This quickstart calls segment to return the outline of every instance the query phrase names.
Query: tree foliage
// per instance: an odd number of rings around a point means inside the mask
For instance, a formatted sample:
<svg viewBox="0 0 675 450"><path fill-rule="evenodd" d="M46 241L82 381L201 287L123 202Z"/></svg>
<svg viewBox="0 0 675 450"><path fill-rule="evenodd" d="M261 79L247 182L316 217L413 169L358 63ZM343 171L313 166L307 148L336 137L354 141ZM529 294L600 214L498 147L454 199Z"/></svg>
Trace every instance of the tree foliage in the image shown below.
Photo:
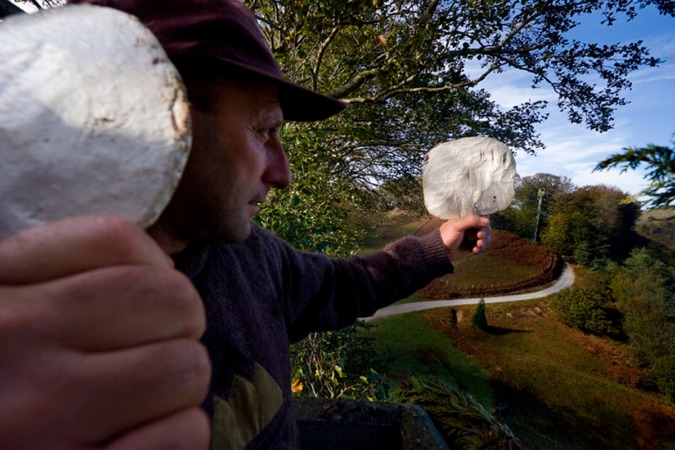
<svg viewBox="0 0 675 450"><path fill-rule="evenodd" d="M311 2L304 0L248 0L248 4L258 15L273 49L289 77L352 103L383 103L407 94L428 93L451 93L474 87L487 77L511 68L532 73L534 85L550 85L559 96L558 105L568 113L571 121L584 122L593 129L606 130L610 124L612 111L624 102L619 92L631 85L625 76L642 65L656 65L658 60L648 56L641 42L610 45L581 42L567 37L567 33L578 25L580 18L596 12L602 16L602 24L610 25L621 18L633 18L641 8L654 3L664 13L673 14L667 2L644 0L583 1L501 0L408 0L327 0ZM594 74L597 81L589 81L587 74Z"/></svg>
<svg viewBox="0 0 675 450"><path fill-rule="evenodd" d="M637 203L624 201L630 196L618 188L597 185L583 187L568 193L560 192L553 196L551 200L550 210L554 218L542 232L542 242L553 250L565 255L581 257L579 262L589 265L599 259L619 259L627 256L634 242L634 227L640 215L640 208Z"/></svg>
<svg viewBox="0 0 675 450"><path fill-rule="evenodd" d="M567 243L568 239L571 219L561 213L557 213L551 217L543 234L541 240L543 245L558 255L562 255L566 254L568 247Z"/></svg>
<svg viewBox="0 0 675 450"><path fill-rule="evenodd" d="M675 346L675 277L672 271L648 249L641 248L633 251L622 267L615 272L611 284L612 296L624 317L624 329L637 353L643 361L651 365L660 359L668 355Z"/></svg>
<svg viewBox="0 0 675 450"><path fill-rule="evenodd" d="M551 202L555 195L573 192L576 187L569 178L546 173L539 173L516 180L514 201L509 208L492 216L491 221L497 228L508 230L524 238L533 238L538 219L539 219L538 230L544 230L548 225L552 215ZM539 211L539 191L543 193L541 200L541 211Z"/></svg>
<svg viewBox="0 0 675 450"><path fill-rule="evenodd" d="M591 334L616 338L621 337L622 331L618 315L611 304L611 298L602 282L598 280L593 280L587 285L558 293L552 300L551 305L560 320L569 326Z"/></svg>
<svg viewBox="0 0 675 450"><path fill-rule="evenodd" d="M576 187L569 178L544 173L540 173L530 177L525 177L517 182L514 202L510 207L492 216L492 222L495 227L513 232L525 238L534 238L534 230L538 228L542 244L555 253L561 255L573 256L577 262L590 266L599 261L614 258L625 258L635 242L634 227L640 215L640 207L636 202L626 201L630 196L617 188L603 185ZM543 194L539 208L540 192Z"/></svg>
<svg viewBox="0 0 675 450"><path fill-rule="evenodd" d="M651 144L643 148L625 148L623 153L612 155L599 163L594 170L604 170L617 167L622 167L622 173L628 170L634 170L643 164L647 166L647 171L643 178L649 181L648 187L638 193L635 197L643 196L648 199L642 203L645 208L653 208L670 207L675 205L675 141L672 141L673 147L658 146Z"/></svg>
<svg viewBox="0 0 675 450"><path fill-rule="evenodd" d="M601 269L589 271L582 286L559 293L551 300L551 306L563 323L589 333L609 336L627 342L644 367L651 370L657 385L663 393L675 402L675 274L675 270L660 259L660 253L650 248L635 248L623 262L611 262Z"/></svg>
<svg viewBox="0 0 675 450"><path fill-rule="evenodd" d="M379 209L374 205L380 200L371 191L359 189L347 171L340 169L345 164L332 145L335 135L328 125L314 124L310 127L288 127L283 130L283 138L294 178L291 188L283 191L277 190L270 191L267 202L261 206L261 212L256 219L265 227L302 250L326 253L333 256L346 256L352 254L359 246L366 232L375 222L378 216L372 212ZM314 140L318 134L324 135L322 139Z"/></svg>
<svg viewBox="0 0 675 450"><path fill-rule="evenodd" d="M670 353L657 361L654 366L654 374L660 391L665 394L672 403L675 404L675 350L672 350Z"/></svg>
<svg viewBox="0 0 675 450"><path fill-rule="evenodd" d="M623 316L623 328L636 354L646 366L651 368L659 389L675 404L675 271L659 259L654 251L644 248L634 250L622 266L615 268L610 285L613 297Z"/></svg>
<svg viewBox="0 0 675 450"><path fill-rule="evenodd" d="M597 12L607 26L617 20L634 17L644 6L659 3L647 0L631 1L469 0L320 0L248 0L284 72L292 79L311 88L341 98L351 105L345 112L322 124L287 124L289 154L297 183L316 169L325 175L325 182L306 183L306 196L290 191L274 198L281 204L292 207L299 197L310 205L300 205L296 221L294 210L287 211L285 219L295 223L297 235L315 233L325 228L311 226L302 210L331 196L341 216L392 204L409 205L413 196L397 197L392 180L414 189L421 189L410 182L420 176L423 154L438 143L465 136L486 135L503 141L514 150L532 153L543 147L534 126L546 119L545 102L524 101L507 109L496 104L480 83L509 69L530 73L533 86L550 88L557 94L559 106L573 122L583 122L593 130L611 129L612 111L624 103L621 92L631 86L627 76L639 67L657 64L640 42L605 45L578 41L568 37L581 18ZM338 220L333 230L355 224ZM301 144L293 140L297 133L305 133ZM269 222L281 224L280 217Z"/></svg>

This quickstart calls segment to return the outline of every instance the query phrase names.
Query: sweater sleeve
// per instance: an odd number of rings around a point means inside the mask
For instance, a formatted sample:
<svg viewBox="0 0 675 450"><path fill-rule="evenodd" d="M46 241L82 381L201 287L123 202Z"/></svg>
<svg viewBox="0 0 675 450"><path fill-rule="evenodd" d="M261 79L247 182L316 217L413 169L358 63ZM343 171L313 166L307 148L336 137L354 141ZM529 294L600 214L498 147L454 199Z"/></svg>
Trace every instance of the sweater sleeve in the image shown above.
<svg viewBox="0 0 675 450"><path fill-rule="evenodd" d="M410 295L438 277L452 272L453 268L438 230L422 237L406 237L387 246L383 251L365 256L354 256L348 259L332 259L327 256L297 251L278 239L275 251L279 252L283 306L289 336L292 341L300 340L310 332L338 329L351 324L360 317L368 317L381 308Z"/></svg>

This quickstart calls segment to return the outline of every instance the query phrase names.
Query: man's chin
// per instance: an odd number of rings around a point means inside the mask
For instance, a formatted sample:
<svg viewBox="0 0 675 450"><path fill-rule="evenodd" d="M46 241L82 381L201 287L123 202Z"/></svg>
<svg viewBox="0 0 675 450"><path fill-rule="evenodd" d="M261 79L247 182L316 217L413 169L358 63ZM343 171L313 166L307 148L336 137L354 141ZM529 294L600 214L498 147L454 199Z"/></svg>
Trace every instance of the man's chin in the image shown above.
<svg viewBox="0 0 675 450"><path fill-rule="evenodd" d="M243 222L227 229L223 230L219 234L218 242L212 242L219 244L235 244L244 242L251 234L252 223L249 219L249 221Z"/></svg>
<svg viewBox="0 0 675 450"><path fill-rule="evenodd" d="M240 233L238 237L237 242L242 242L246 240L250 236L252 227L252 223L249 219L245 224L240 231Z"/></svg>

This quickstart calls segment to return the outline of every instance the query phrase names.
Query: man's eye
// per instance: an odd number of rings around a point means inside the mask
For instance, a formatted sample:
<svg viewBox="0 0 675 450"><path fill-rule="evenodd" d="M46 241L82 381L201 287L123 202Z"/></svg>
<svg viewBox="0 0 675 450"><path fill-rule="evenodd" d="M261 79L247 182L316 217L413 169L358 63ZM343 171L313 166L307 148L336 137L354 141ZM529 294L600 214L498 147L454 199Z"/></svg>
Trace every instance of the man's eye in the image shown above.
<svg viewBox="0 0 675 450"><path fill-rule="evenodd" d="M266 122L273 126L261 126L257 129L257 133L264 139L269 139L270 137L274 137L279 135L281 131L282 125L276 123L276 122Z"/></svg>

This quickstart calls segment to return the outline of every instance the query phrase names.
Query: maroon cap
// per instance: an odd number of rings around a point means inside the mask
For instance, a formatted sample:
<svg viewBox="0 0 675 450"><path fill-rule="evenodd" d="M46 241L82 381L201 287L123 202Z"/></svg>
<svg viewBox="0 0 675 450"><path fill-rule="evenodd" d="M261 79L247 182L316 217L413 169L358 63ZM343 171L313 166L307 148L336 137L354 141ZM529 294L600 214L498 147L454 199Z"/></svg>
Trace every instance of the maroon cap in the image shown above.
<svg viewBox="0 0 675 450"><path fill-rule="evenodd" d="M234 68L274 81L278 84L279 98L285 119L293 121L312 121L326 119L346 108L346 103L310 90L283 78L281 70L266 42L253 13L238 0L70 0L71 4L86 3L114 8L136 16L155 34L170 58L181 69L186 69L191 64L209 71Z"/></svg>

